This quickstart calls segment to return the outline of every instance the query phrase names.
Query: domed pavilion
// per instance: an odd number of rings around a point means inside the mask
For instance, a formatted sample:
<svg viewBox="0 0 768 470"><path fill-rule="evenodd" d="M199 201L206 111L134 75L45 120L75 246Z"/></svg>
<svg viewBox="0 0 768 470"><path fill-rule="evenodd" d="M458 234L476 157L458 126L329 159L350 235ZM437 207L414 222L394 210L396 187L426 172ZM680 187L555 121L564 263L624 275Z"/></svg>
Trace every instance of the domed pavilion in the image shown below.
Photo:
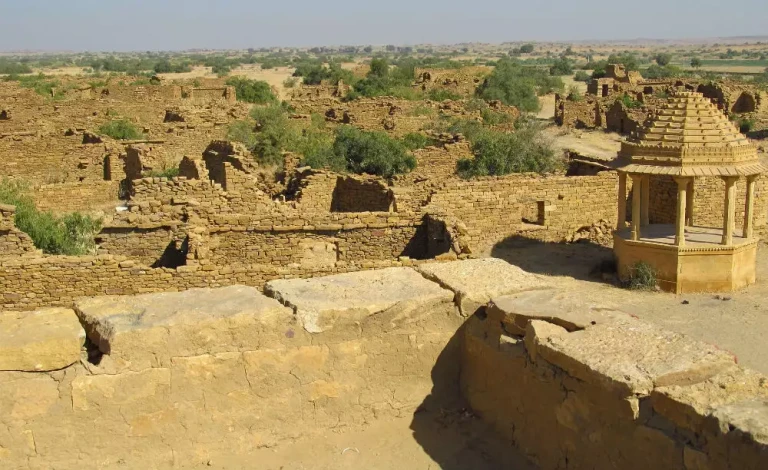
<svg viewBox="0 0 768 470"><path fill-rule="evenodd" d="M755 282L756 258L758 239L754 236L755 200L756 180L767 169L759 162L756 146L750 143L715 105L700 93L678 91L645 122L643 127L623 143L619 155L619 209L617 229L614 235L614 248L621 278L627 278L638 261L644 261L655 268L660 288L676 293L697 292L726 292L740 289ZM694 218L694 181L699 178L721 178L724 182L722 227L698 227ZM649 224L651 178L671 177L676 184L676 197L673 197L675 224ZM739 233L735 231L736 206L744 203L743 227ZM631 224L627 226L627 177L632 181ZM736 184L741 178L746 182L745 201L736 201Z"/></svg>

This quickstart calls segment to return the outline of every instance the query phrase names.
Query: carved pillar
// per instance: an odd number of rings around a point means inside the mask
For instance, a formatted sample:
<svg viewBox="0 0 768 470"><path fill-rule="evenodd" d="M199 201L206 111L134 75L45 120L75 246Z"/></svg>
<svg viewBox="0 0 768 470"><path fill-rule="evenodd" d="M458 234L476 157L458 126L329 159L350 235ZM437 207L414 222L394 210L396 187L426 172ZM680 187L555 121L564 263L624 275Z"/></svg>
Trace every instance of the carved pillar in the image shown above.
<svg viewBox="0 0 768 470"><path fill-rule="evenodd" d="M747 176L746 198L743 231L743 237L749 239L753 237L754 227L754 203L756 182L760 175Z"/></svg>
<svg viewBox="0 0 768 470"><path fill-rule="evenodd" d="M641 196L642 194L640 218L642 227L649 225L649 214L650 192L650 176L644 175L641 180L642 182L642 189Z"/></svg>
<svg viewBox="0 0 768 470"><path fill-rule="evenodd" d="M617 230L625 229L626 221L627 189L627 175L623 172L619 172L618 197L618 211Z"/></svg>
<svg viewBox="0 0 768 470"><path fill-rule="evenodd" d="M682 247L685 245L685 229L687 216L688 190L690 179L682 177L675 177L674 179L677 184L677 201L676 220L675 243L677 246Z"/></svg>
<svg viewBox="0 0 768 470"><path fill-rule="evenodd" d="M642 175L631 175L633 186L632 211L632 219L631 240L640 240L641 203L642 181Z"/></svg>
<svg viewBox="0 0 768 470"><path fill-rule="evenodd" d="M733 236L735 216L735 185L738 177L732 176L723 177L725 184L725 199L723 221L723 228L722 245L733 245Z"/></svg>
<svg viewBox="0 0 768 470"><path fill-rule="evenodd" d="M694 194L695 178L689 178L688 186L686 194L687 198L686 205L686 226L693 226L694 224L693 214L694 204Z"/></svg>

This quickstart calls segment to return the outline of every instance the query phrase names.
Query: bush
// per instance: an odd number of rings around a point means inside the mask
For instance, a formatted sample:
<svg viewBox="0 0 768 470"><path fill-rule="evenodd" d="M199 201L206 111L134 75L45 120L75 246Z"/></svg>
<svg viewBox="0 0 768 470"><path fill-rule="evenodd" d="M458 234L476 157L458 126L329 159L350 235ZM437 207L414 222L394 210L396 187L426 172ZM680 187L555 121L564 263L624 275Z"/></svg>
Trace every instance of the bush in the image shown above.
<svg viewBox="0 0 768 470"><path fill-rule="evenodd" d="M639 108L643 106L643 103L640 102L632 98L631 96L627 95L623 95L620 99L620 100L624 106L630 109L634 109Z"/></svg>
<svg viewBox="0 0 768 470"><path fill-rule="evenodd" d="M629 289L636 290L654 290L657 285L657 272L651 265L643 261L639 261L632 266L630 272L629 279L626 280L626 284Z"/></svg>
<svg viewBox="0 0 768 470"><path fill-rule="evenodd" d="M385 132L377 132L365 131L349 126L339 126L332 147L314 152L306 156L303 163L314 168L326 168L336 171L347 171L360 174L364 173L388 177L408 172L416 168L416 159L407 152L404 144L390 137Z"/></svg>
<svg viewBox="0 0 768 470"><path fill-rule="evenodd" d="M495 176L527 172L545 173L554 171L562 167L562 158L558 157L552 145L544 136L540 125L534 122L522 121L516 132L512 133L499 132L485 129L465 129L466 135L470 139L472 151L475 156L473 159L460 159L457 164L457 173L464 178L469 178L481 176Z"/></svg>
<svg viewBox="0 0 768 470"><path fill-rule="evenodd" d="M123 119L117 119L108 122L99 127L98 132L100 134L105 135L117 140L138 140L143 138L144 136L130 121Z"/></svg>
<svg viewBox="0 0 768 470"><path fill-rule="evenodd" d="M237 100L257 104L264 104L277 102L277 98L274 94L270 86L267 82L256 80L252 80L239 77L232 77L226 81L226 85L232 86L236 89Z"/></svg>
<svg viewBox="0 0 768 470"><path fill-rule="evenodd" d="M520 53L523 53L528 54L533 52L534 50L534 45L529 43L522 45L519 49Z"/></svg>
<svg viewBox="0 0 768 470"><path fill-rule="evenodd" d="M668 65L670 64L672 59L672 55L667 53L658 53L654 58L654 59L658 65L663 67Z"/></svg>
<svg viewBox="0 0 768 470"><path fill-rule="evenodd" d="M355 83L353 87L354 92L347 96L347 100L355 99L358 96L374 97L379 96L393 96L405 99L417 100L422 98L422 94L411 87L413 81L415 77L415 62L411 60L402 61L398 65L391 69L387 60L383 58L376 58L372 60L371 69L366 78Z"/></svg>
<svg viewBox="0 0 768 470"><path fill-rule="evenodd" d="M573 74L573 67L572 62L565 58L558 58L553 64L550 68L550 75L557 76L567 76Z"/></svg>
<svg viewBox="0 0 768 470"><path fill-rule="evenodd" d="M703 65L701 60L702 59L695 57L691 59L690 62L691 67L699 69L697 68L699 68Z"/></svg>
<svg viewBox="0 0 768 470"><path fill-rule="evenodd" d="M298 65L293 75L295 77L303 77L304 84L311 85L318 85L325 81L332 85L336 85L341 81L352 84L355 80L354 75L350 71L342 69L341 66L335 63L331 63L329 67L319 63L315 63L311 62Z"/></svg>
<svg viewBox="0 0 768 470"><path fill-rule="evenodd" d="M32 199L27 195L25 186L18 182L3 179L0 183L0 203L16 206L15 223L18 229L28 234L37 248L47 254L80 255L95 252L94 234L100 230L101 221L92 217L78 213L74 213L59 217L54 215L50 212L41 212L37 210Z"/></svg>
<svg viewBox="0 0 768 470"><path fill-rule="evenodd" d="M505 104L515 106L522 111L535 112L540 108L537 94L544 94L554 90L562 90L564 86L562 80L558 77L551 77L540 70L530 67L525 67L520 64L509 59L501 59L494 70L478 88L476 94L486 100L500 100Z"/></svg>
<svg viewBox="0 0 768 470"><path fill-rule="evenodd" d="M297 82L297 78L293 77L290 77L283 81L283 86L286 88L293 88L296 86Z"/></svg>
<svg viewBox="0 0 768 470"><path fill-rule="evenodd" d="M420 149L432 144L432 140L423 134L419 133L410 133L403 136L402 141L406 148L410 150L415 150Z"/></svg>
<svg viewBox="0 0 768 470"><path fill-rule="evenodd" d="M678 67L670 65L662 66L657 65L653 64L646 69L643 73L643 77L650 79L655 79L668 78L682 75L683 71Z"/></svg>
<svg viewBox="0 0 768 470"><path fill-rule="evenodd" d="M574 81L583 82L587 82L591 81L592 77L590 74L582 70L580 70L575 73L574 78L573 76Z"/></svg>
<svg viewBox="0 0 768 470"><path fill-rule="evenodd" d="M579 89L575 85L571 85L568 90L567 100L574 101L576 102L581 101L584 99L583 95Z"/></svg>
<svg viewBox="0 0 768 470"><path fill-rule="evenodd" d="M153 170L146 172L145 177L158 177L173 178L179 175L179 167L170 167L156 170Z"/></svg>
<svg viewBox="0 0 768 470"><path fill-rule="evenodd" d="M755 124L754 120L753 120L746 118L740 118L737 122L739 129L740 133L746 134L750 132L753 128Z"/></svg>

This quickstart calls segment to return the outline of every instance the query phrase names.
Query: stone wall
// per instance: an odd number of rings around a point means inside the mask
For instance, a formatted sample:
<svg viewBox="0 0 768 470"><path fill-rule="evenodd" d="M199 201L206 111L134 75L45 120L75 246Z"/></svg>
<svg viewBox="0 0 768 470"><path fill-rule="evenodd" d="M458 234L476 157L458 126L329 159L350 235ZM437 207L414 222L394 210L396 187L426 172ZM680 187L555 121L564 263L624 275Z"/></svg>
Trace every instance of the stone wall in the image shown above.
<svg viewBox="0 0 768 470"><path fill-rule="evenodd" d="M444 378L433 372L433 366L460 324L450 293L410 269L400 268L361 282L348 278L326 296L342 317L328 332L311 334L297 323L295 312L247 286L125 298L108 297L82 300L75 308L19 314L0 313L0 393L4 398L0 403L0 465L4 468L48 468L67 469L128 467L133 468L198 468L228 459L250 462L254 451L341 429L353 431L376 421L412 416L437 379L456 384L456 369L447 369ZM371 281L382 285L375 306L362 296L362 292ZM301 300L287 286L276 291L301 306ZM10 345L5 342L10 326L22 339ZM80 353L85 329L92 346ZM132 318L128 325L113 321L118 317Z"/></svg>
<svg viewBox="0 0 768 470"><path fill-rule="evenodd" d="M26 233L22 232L16 228L14 219L15 215L15 207L2 204L0 204L0 257L15 257L35 253L36 251L32 240Z"/></svg>
<svg viewBox="0 0 768 470"><path fill-rule="evenodd" d="M294 198L304 212L373 212L390 211L393 207L394 197L383 178L363 175L343 175L331 172L307 169L297 174L292 183Z"/></svg>
<svg viewBox="0 0 768 470"><path fill-rule="evenodd" d="M595 176L557 176L521 175L450 182L436 188L427 211L436 214L444 214L458 219L465 226L463 236L474 253L485 252L509 236L518 235L549 241L563 241L581 228L589 226L602 220L615 223L617 215L616 196L618 189L618 178L614 172L603 172Z"/></svg>
<svg viewBox="0 0 768 470"><path fill-rule="evenodd" d="M50 210L56 212L95 211L101 210L112 211L120 202L119 197L119 181L91 181L86 183L67 183L36 186L30 194L33 196L37 208L44 211Z"/></svg>
<svg viewBox="0 0 768 470"><path fill-rule="evenodd" d="M768 467L768 378L737 366L729 353L641 322L627 315L548 290L495 298L482 314L470 320L465 329L461 376L462 393L474 411L541 469L578 468L609 469L759 469Z"/></svg>

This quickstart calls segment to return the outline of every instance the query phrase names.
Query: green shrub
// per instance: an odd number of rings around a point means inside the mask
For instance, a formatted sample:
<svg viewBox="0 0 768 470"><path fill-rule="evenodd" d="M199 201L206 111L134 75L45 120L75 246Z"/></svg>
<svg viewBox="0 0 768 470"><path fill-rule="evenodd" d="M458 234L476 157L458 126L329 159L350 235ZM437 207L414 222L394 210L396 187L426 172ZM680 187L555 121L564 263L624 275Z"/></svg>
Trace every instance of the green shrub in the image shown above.
<svg viewBox="0 0 768 470"><path fill-rule="evenodd" d="M631 267L629 277L626 281L626 284L629 289L636 290L654 290L657 285L657 272L651 265L642 261L637 262Z"/></svg>
<svg viewBox="0 0 768 470"><path fill-rule="evenodd" d="M540 125L531 121L522 121L514 133L500 132L481 128L465 129L465 133L470 141L474 159L462 159L457 162L457 173L464 178L469 178L481 176L495 176L527 172L545 173L554 171L562 167L562 158L558 156L552 145L544 136Z"/></svg>
<svg viewBox="0 0 768 470"><path fill-rule="evenodd" d="M568 90L567 100L575 101L576 102L581 101L585 98L584 97L580 90L575 85L571 85Z"/></svg>
<svg viewBox="0 0 768 470"><path fill-rule="evenodd" d="M658 53L654 58L654 59L658 65L663 67L666 66L670 64L672 59L672 55L668 53Z"/></svg>
<svg viewBox="0 0 768 470"><path fill-rule="evenodd" d="M423 134L419 133L409 133L402 137L402 141L406 148L410 150L415 150L423 148L428 146L433 143L432 139Z"/></svg>
<svg viewBox="0 0 768 470"><path fill-rule="evenodd" d="M523 53L528 54L533 52L534 50L534 45L529 43L522 45L519 49L520 53Z"/></svg>
<svg viewBox="0 0 768 470"><path fill-rule="evenodd" d="M143 138L144 136L130 121L123 119L117 119L108 122L99 127L98 132L100 134L105 135L117 140L138 140Z"/></svg>
<svg viewBox="0 0 768 470"><path fill-rule="evenodd" d="M274 94L270 86L267 82L256 80L252 80L239 77L232 77L226 81L226 85L233 86L236 91L237 100L257 104L264 104L277 102L277 98Z"/></svg>
<svg viewBox="0 0 768 470"><path fill-rule="evenodd" d="M590 74L585 71L581 70L580 70L575 73L574 78L573 76L574 81L583 82L587 82L591 81L592 77Z"/></svg>
<svg viewBox="0 0 768 470"><path fill-rule="evenodd" d="M332 85L336 85L341 81L351 84L356 80L351 71L346 70L336 63L331 63L328 67L319 62L309 62L298 65L293 75L295 77L303 77L304 84L311 85L318 85L325 81Z"/></svg>
<svg viewBox="0 0 768 470"><path fill-rule="evenodd" d="M436 110L428 106L420 105L421 106L416 106L408 113L412 116L432 116L436 114Z"/></svg>
<svg viewBox="0 0 768 470"><path fill-rule="evenodd" d="M15 223L18 229L28 234L37 248L48 254L79 255L95 252L94 234L100 230L101 221L92 217L78 213L73 213L58 217L50 212L42 212L37 210L24 185L16 181L2 180L0 184L0 203L16 206Z"/></svg>
<svg viewBox="0 0 768 470"><path fill-rule="evenodd" d="M415 61L409 60L403 61L391 68L389 62L384 58L374 58L371 64L371 69L365 79L357 81L353 86L354 93L350 93L346 98L348 101L359 96L373 97L380 96L392 96L405 99L415 100L422 99L422 93L411 86L415 77Z"/></svg>
<svg viewBox="0 0 768 470"><path fill-rule="evenodd" d="M623 95L620 99L620 100L625 107L632 109L639 108L643 106L643 103L640 102L628 95Z"/></svg>
<svg viewBox="0 0 768 470"><path fill-rule="evenodd" d="M293 77L289 77L283 81L283 86L286 88L294 88L298 82L297 78Z"/></svg>
<svg viewBox="0 0 768 470"><path fill-rule="evenodd" d="M560 58L555 60L555 61L549 70L551 75L556 76L566 76L574 74L573 67L571 61L565 58Z"/></svg>
<svg viewBox="0 0 768 470"><path fill-rule="evenodd" d="M347 171L360 174L371 174L386 177L391 177L397 174L407 173L416 167L416 159L406 151L405 145L399 141L393 139L383 132L364 131L350 126L341 126L337 129L334 142L330 148L324 149L305 155L304 164L315 168L326 168L336 171Z"/></svg>
<svg viewBox="0 0 768 470"><path fill-rule="evenodd" d="M173 178L179 175L179 167L170 167L168 168L158 169L149 171L144 174L145 177L158 177Z"/></svg>
<svg viewBox="0 0 768 470"><path fill-rule="evenodd" d="M552 77L542 71L532 67L525 67L520 64L509 59L501 59L494 70L477 89L477 96L487 100L499 100L505 104L515 106L522 111L529 112L536 112L539 108L538 94L544 94L554 90L562 90L564 86L562 80L558 77Z"/></svg>
<svg viewBox="0 0 768 470"><path fill-rule="evenodd" d="M743 118L738 119L737 122L739 129L740 133L747 134L752 130L755 125L755 121L751 119L741 117Z"/></svg>

